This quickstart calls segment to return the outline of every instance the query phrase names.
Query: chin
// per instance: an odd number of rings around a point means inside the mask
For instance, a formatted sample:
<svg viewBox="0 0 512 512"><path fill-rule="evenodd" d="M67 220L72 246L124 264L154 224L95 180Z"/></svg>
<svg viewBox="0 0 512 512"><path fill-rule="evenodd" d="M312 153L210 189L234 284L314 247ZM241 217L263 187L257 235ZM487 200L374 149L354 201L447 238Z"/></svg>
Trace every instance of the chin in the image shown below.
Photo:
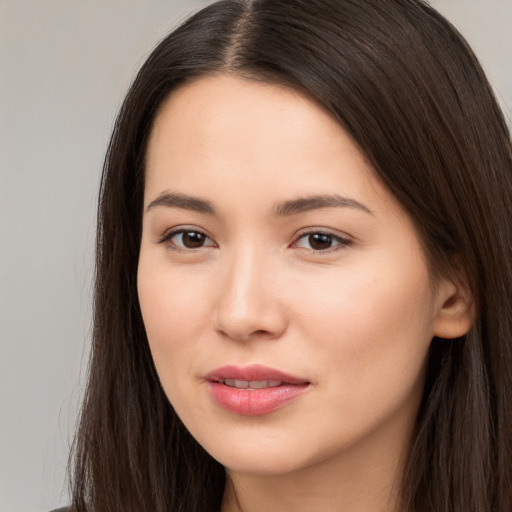
<svg viewBox="0 0 512 512"><path fill-rule="evenodd" d="M323 439L295 431L289 428L277 431L261 425L251 429L218 429L225 435L201 436L195 437L206 451L229 471L234 473L260 475L284 475L303 470L337 457L350 448L351 442L344 443L337 439L329 443L327 439Z"/></svg>
<svg viewBox="0 0 512 512"><path fill-rule="evenodd" d="M291 473L303 469L309 465L307 461L302 457L297 457L297 447L294 454L288 453L283 453L283 450L272 450L268 451L260 449L252 449L248 450L244 447L234 447L234 450L225 450L216 454L211 454L229 471L242 474L265 475L281 475Z"/></svg>

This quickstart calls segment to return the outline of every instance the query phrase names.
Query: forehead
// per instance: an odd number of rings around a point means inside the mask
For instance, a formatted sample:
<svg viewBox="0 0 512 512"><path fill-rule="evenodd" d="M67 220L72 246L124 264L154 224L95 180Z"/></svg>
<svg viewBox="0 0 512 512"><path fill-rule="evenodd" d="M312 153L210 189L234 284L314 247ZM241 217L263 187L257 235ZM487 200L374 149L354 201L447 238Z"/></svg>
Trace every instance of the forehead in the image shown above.
<svg viewBox="0 0 512 512"><path fill-rule="evenodd" d="M180 86L171 93L163 102L158 111L155 121L153 131L157 131L163 124L168 123L170 116L177 116L195 121L200 118L204 127L208 130L209 123L224 121L228 125L234 120L240 121L240 115L250 111L251 122L259 121L271 123L279 118L285 117L289 120L313 122L313 118L324 117L324 122L328 122L334 126L339 125L330 113L313 97L294 88L274 83L240 77L229 74L214 74L199 77ZM289 124L288 129L297 127Z"/></svg>
<svg viewBox="0 0 512 512"><path fill-rule="evenodd" d="M246 80L228 75L216 75L204 77L182 86L172 93L162 105L155 120L150 141L150 153L162 138L168 144L170 135L182 149L189 148L200 149L196 143L206 144L213 141L217 144L223 135L225 145L237 146L242 143L259 142L252 149L261 154L260 148L269 149L278 142L288 142L287 146L298 145L311 137L313 133L321 131L325 139L327 133L340 135L340 127L327 110L323 109L315 100L291 88L278 85ZM192 133L198 137L194 141L187 137ZM248 154L249 146L243 149Z"/></svg>
<svg viewBox="0 0 512 512"><path fill-rule="evenodd" d="M367 178L372 169L362 152L332 115L311 98L291 88L220 75L205 77L183 86L173 92L160 108L151 133L146 158L147 186L164 178L179 186L194 179L197 186L209 187L213 180L237 179L241 185L258 182L274 183L277 179L288 180L290 186L301 184L320 187L323 178L334 172L339 178L348 166L362 178ZM345 181L350 181L346 172Z"/></svg>

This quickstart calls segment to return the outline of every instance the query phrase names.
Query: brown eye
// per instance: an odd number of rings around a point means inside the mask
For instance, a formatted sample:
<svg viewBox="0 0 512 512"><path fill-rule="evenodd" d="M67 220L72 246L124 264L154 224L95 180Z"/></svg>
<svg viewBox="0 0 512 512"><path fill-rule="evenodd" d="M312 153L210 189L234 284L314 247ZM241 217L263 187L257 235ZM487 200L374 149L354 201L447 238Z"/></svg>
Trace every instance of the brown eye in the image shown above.
<svg viewBox="0 0 512 512"><path fill-rule="evenodd" d="M319 233L315 234L308 235L308 242L311 248L315 250L325 250L331 248L333 241L333 236L326 234Z"/></svg>
<svg viewBox="0 0 512 512"><path fill-rule="evenodd" d="M161 242L167 244L172 248L179 250L194 249L198 249L207 246L213 246L209 237L205 234L199 231L193 230L184 230L182 229L168 234ZM210 243L206 242L210 241Z"/></svg>
<svg viewBox="0 0 512 512"><path fill-rule="evenodd" d="M181 234L182 244L187 248L196 248L201 247L205 244L206 236L203 234L198 232L190 231L189 232L185 232Z"/></svg>
<svg viewBox="0 0 512 512"><path fill-rule="evenodd" d="M297 244L298 247L308 249L314 252L328 252L350 245L351 241L329 233L317 232L311 232L305 233L299 238Z"/></svg>

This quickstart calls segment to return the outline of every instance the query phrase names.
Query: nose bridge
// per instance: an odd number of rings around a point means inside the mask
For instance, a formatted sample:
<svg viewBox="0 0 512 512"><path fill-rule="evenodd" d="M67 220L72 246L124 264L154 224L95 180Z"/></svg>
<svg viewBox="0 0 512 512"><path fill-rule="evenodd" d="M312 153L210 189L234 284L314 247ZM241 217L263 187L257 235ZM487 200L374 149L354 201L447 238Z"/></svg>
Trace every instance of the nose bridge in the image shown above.
<svg viewBox="0 0 512 512"><path fill-rule="evenodd" d="M285 326L285 320L275 288L275 276L273 259L269 253L254 244L234 248L226 257L219 286L219 293L216 308L216 320L217 328L233 339L246 340L256 333L270 337L275 337L282 333Z"/></svg>

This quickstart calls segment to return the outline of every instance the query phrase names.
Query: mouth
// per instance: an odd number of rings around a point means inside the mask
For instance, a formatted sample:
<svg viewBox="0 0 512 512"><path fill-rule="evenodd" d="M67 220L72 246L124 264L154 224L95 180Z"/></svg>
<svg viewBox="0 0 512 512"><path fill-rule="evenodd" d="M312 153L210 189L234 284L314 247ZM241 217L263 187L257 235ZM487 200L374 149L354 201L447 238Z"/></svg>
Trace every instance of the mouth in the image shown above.
<svg viewBox="0 0 512 512"><path fill-rule="evenodd" d="M217 369L207 375L206 380L210 394L216 404L231 413L253 416L267 414L283 407L301 395L312 385L307 379L288 374L275 369L259 365L251 365L246 367L226 366Z"/></svg>
<svg viewBox="0 0 512 512"><path fill-rule="evenodd" d="M282 385L283 383L282 381L274 380L255 380L251 381L234 379L219 379L218 381L219 383L229 387L233 387L239 389L260 389L276 387Z"/></svg>

